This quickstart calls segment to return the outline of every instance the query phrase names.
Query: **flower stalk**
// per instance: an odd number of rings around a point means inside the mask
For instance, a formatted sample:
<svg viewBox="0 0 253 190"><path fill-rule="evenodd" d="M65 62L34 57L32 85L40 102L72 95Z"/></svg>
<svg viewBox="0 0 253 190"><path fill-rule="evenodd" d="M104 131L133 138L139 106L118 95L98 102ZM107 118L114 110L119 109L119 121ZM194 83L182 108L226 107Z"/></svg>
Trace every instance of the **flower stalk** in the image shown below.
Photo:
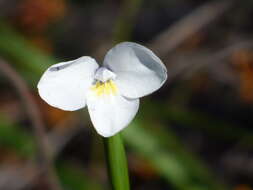
<svg viewBox="0 0 253 190"><path fill-rule="evenodd" d="M110 178L111 185L113 190L130 190L127 161L124 146L121 138L120 133L117 134L109 138L103 138L104 142L105 152L107 164L108 173Z"/></svg>

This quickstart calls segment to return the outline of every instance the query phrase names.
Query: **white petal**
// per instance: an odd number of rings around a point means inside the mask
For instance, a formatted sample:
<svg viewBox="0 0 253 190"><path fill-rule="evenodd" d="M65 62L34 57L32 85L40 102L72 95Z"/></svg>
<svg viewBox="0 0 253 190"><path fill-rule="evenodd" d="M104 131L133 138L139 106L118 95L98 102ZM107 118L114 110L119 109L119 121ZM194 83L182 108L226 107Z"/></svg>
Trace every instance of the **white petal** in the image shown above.
<svg viewBox="0 0 253 190"><path fill-rule="evenodd" d="M124 42L117 45L108 52L104 60L104 66L106 67L115 73L117 77L116 77L115 81L123 95L130 98L138 98L149 94L155 91L161 87L167 78L167 72L166 68L162 62L152 51L145 47L135 43L129 42Z"/></svg>
<svg viewBox="0 0 253 190"><path fill-rule="evenodd" d="M104 137L109 137L114 135L123 129L132 121L138 110L139 106L139 99L129 99L125 98L118 94L119 95L108 95L98 96L93 93L90 93L87 97L87 103L88 109L91 119L92 122L98 134L102 135Z"/></svg>
<svg viewBox="0 0 253 190"><path fill-rule="evenodd" d="M45 100L48 104L52 106L63 110L72 111L85 107L86 101L85 99L88 89L91 85L94 79L94 74L98 66L98 65L94 59L90 57L85 56L78 59L71 61L59 63L54 65L47 69L39 81L38 86L39 94L43 100Z"/></svg>

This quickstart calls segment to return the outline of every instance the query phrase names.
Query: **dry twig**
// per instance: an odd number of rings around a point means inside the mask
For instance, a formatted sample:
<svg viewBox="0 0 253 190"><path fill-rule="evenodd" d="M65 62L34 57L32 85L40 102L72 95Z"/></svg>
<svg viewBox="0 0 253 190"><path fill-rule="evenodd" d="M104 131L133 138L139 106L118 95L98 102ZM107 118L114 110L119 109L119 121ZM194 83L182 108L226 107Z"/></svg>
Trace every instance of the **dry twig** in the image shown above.
<svg viewBox="0 0 253 190"><path fill-rule="evenodd" d="M233 1L225 0L221 1L216 1L214 2L212 1L201 6L188 15L177 22L155 38L153 41L148 44L149 47L155 51L158 55L162 57L179 46L179 45L192 35L197 32L208 24L212 21L220 17L233 3Z"/></svg>
<svg viewBox="0 0 253 190"><path fill-rule="evenodd" d="M0 189L6 189L7 185L10 190L12 189L16 190L21 189L28 189L38 177L42 174L43 174L43 168L36 168L36 165L32 162L34 161L28 161L28 162L24 164L24 166L17 167L13 167L7 166L3 168L2 166L0 169ZM54 159L58 154L71 139L82 130L86 129L84 128L77 127L75 126L79 126L80 120L76 113L73 115L68 117L54 127L54 130L47 134L47 138L52 146L51 145L52 155ZM15 181L15 184L8 185L10 181ZM67 125L69 127L63 127ZM71 126L68 124L72 124ZM64 130L61 129L64 128Z"/></svg>
<svg viewBox="0 0 253 190"><path fill-rule="evenodd" d="M25 108L34 128L34 131L38 145L40 162L42 163L42 167L41 165L40 168L44 169L45 173L43 172L48 181L51 190L59 190L61 189L56 176L54 172L52 155L46 135L45 130L45 128L40 115L39 110L34 101L25 82L21 77L16 71L12 69L12 67L3 60L0 60L0 72L9 80L20 96L24 104Z"/></svg>
<svg viewBox="0 0 253 190"><path fill-rule="evenodd" d="M199 52L196 54L182 58L182 57L178 60L174 60L173 63L168 71L168 75L169 79L168 81L172 82L173 80L179 76L180 78L187 79L191 78L193 75L201 69L208 69L208 72L212 74L215 78L221 78L223 82L224 81L230 81L234 82L234 81L231 76L231 72L227 72L228 68L223 64L221 64L226 62L222 61L229 56L236 51L237 51L243 48L252 48L253 46L253 42L252 38L247 40L242 40L229 45L227 47L217 50L213 52Z"/></svg>

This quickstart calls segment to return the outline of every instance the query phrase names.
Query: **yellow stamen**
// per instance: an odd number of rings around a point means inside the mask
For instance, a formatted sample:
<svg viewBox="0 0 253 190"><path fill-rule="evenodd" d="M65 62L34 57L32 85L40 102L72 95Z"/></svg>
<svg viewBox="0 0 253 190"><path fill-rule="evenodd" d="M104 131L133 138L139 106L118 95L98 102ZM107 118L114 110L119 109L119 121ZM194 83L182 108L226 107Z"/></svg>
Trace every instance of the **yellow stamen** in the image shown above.
<svg viewBox="0 0 253 190"><path fill-rule="evenodd" d="M96 84L91 87L91 89L97 96L108 95L116 95L118 91L116 84L111 80L109 80L105 82L97 81Z"/></svg>

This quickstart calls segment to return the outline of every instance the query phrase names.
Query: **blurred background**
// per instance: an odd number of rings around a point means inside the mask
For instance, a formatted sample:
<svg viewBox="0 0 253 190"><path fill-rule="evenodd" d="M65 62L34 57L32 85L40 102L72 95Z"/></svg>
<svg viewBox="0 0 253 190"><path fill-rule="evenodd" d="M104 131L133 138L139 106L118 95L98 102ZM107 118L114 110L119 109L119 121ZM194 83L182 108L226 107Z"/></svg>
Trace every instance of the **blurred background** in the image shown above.
<svg viewBox="0 0 253 190"><path fill-rule="evenodd" d="M134 121L122 133L127 152L132 190L253 190L253 133L252 129L253 119L253 0L216 0L98 0L0 0L0 170L0 190L7 190L110 190L110 185L107 177L102 138L98 136L92 126L86 109L75 112L65 112L51 107L39 98L36 86L40 77L47 67L60 61L68 61L84 55L92 56L101 64L106 52L117 43L123 41L132 41L143 44L153 50L164 62L168 70L168 81L158 92L141 99L140 109Z"/></svg>

